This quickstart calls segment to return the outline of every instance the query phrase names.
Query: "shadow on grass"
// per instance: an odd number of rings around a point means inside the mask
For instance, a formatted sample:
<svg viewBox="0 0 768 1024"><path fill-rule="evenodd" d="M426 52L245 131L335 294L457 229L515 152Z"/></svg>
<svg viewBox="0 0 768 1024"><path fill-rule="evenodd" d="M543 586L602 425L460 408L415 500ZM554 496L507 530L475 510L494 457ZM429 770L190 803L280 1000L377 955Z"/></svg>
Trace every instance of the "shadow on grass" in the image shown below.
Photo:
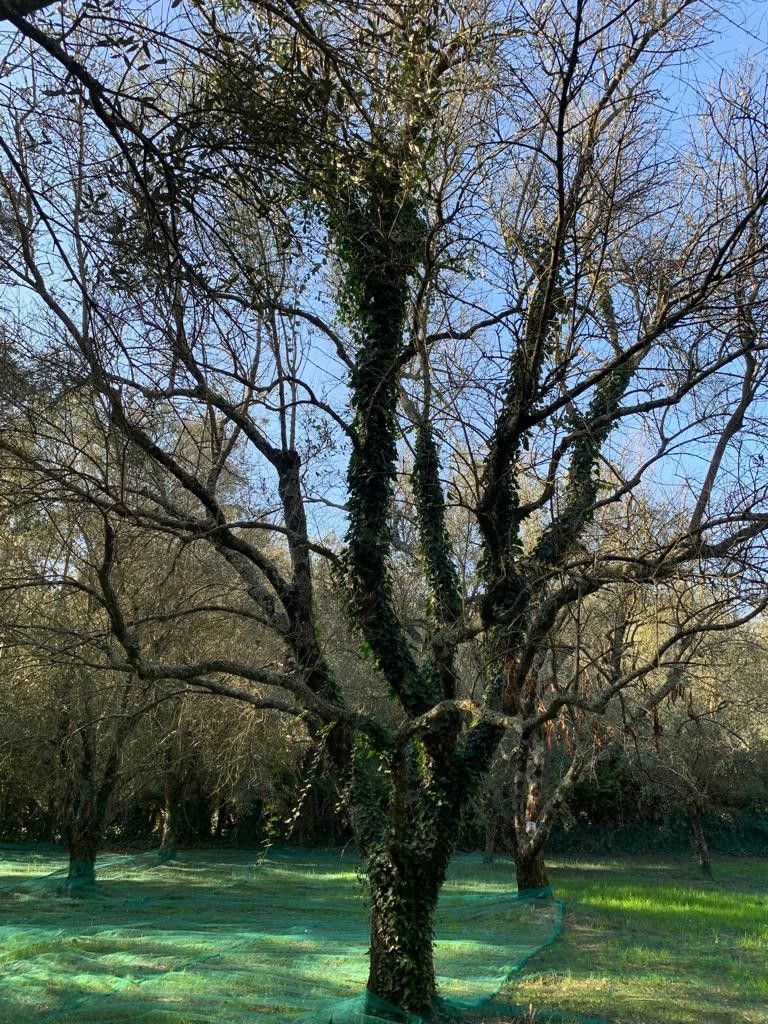
<svg viewBox="0 0 768 1024"><path fill-rule="evenodd" d="M335 1001L357 996L364 988L367 972L368 925L352 858L339 859L338 852L313 855L274 852L265 863L254 863L252 855L215 859L198 853L163 865L113 864L118 877L106 877L86 899L74 900L51 896L43 890L0 898L0 1024L117 1024L123 1020L162 1021L166 1024L246 1024L295 1022L312 1015ZM493 994L513 967L556 932L554 913L512 903L508 897L483 890L483 898L473 898L464 875L456 887L449 884L440 916L436 966L445 995L465 1000ZM479 873L478 885L481 889L488 877ZM471 871L465 863L458 873Z"/></svg>

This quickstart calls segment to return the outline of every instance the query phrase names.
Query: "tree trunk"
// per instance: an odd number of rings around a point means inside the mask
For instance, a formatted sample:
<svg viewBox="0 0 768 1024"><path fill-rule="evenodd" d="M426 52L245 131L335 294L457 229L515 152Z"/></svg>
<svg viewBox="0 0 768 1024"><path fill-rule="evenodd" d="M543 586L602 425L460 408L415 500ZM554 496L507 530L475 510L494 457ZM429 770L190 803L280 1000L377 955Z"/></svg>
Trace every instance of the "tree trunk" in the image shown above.
<svg viewBox="0 0 768 1024"><path fill-rule="evenodd" d="M211 823L211 810L209 801L194 770L194 766L182 765L181 770L176 766L172 766L166 773L164 792L163 829L159 854L165 859L175 859L178 845L187 846L210 839Z"/></svg>
<svg viewBox="0 0 768 1024"><path fill-rule="evenodd" d="M484 851L483 862L491 865L494 861L496 832L495 821L488 819L485 825L485 847Z"/></svg>
<svg viewBox="0 0 768 1024"><path fill-rule="evenodd" d="M500 831L501 819L494 799L489 789L486 789L482 802L482 809L484 821L484 849L483 862L489 864L493 863Z"/></svg>
<svg viewBox="0 0 768 1024"><path fill-rule="evenodd" d="M95 865L99 844L98 833L79 822L73 822L69 829L69 868L66 884L67 890L74 894L94 887L96 882L95 871Z"/></svg>
<svg viewBox="0 0 768 1024"><path fill-rule="evenodd" d="M79 777L71 779L63 814L62 831L69 853L69 868L66 884L67 891L76 894L95 886L95 864L103 829L103 814L93 777L92 760L88 756L74 765L79 771Z"/></svg>
<svg viewBox="0 0 768 1024"><path fill-rule="evenodd" d="M218 841L222 838L225 832L231 832L234 823L229 803L226 799L221 799L218 805L216 813L216 823L214 832L214 836Z"/></svg>
<svg viewBox="0 0 768 1024"><path fill-rule="evenodd" d="M710 856L703 827L701 812L698 808L692 808L689 812L689 817L693 835L694 843L700 868L707 875L711 875L711 863Z"/></svg>
<svg viewBox="0 0 768 1024"><path fill-rule="evenodd" d="M166 812L163 823L163 829L160 847L158 851L158 856L162 861L172 860L176 860L178 856L178 847L175 829L174 829L171 816Z"/></svg>
<svg viewBox="0 0 768 1024"><path fill-rule="evenodd" d="M412 849L401 848L379 854L369 860L368 874L371 896L371 928L370 969L367 987L370 992L389 1003L413 1013L428 1013L436 992L433 952L433 927L435 908L447 865L445 858L433 852L431 857L415 854Z"/></svg>
<svg viewBox="0 0 768 1024"><path fill-rule="evenodd" d="M67 890L75 894L91 889L96 884L95 863L102 838L112 795L116 786L121 747L124 733L116 732L112 738L112 744L104 750L103 769L99 778L97 753L98 734L92 721L88 726L76 730L80 749L66 745L61 748L60 761L68 776L68 785L62 815L62 833L69 849L69 869L66 885ZM84 699L84 713L92 717L86 693Z"/></svg>
<svg viewBox="0 0 768 1024"><path fill-rule="evenodd" d="M380 772L363 759L356 816L367 832L362 848L366 863L370 900L371 937L368 993L403 1011L429 1017L436 995L433 949L435 909L457 839L460 813L472 794L462 765L451 765L457 727L454 722L435 733L420 737L412 746L387 762L391 769L388 788L378 790L382 801L372 805L370 784L379 785Z"/></svg>
<svg viewBox="0 0 768 1024"><path fill-rule="evenodd" d="M174 787L166 785L164 797L164 808L162 814L162 822L163 826L160 846L158 855L161 860L175 860L177 856L177 828L181 810L180 798Z"/></svg>
<svg viewBox="0 0 768 1024"><path fill-rule="evenodd" d="M518 843L515 852L515 865L518 893L528 890L548 888L549 884L546 872L543 845L533 851L528 843Z"/></svg>
<svg viewBox="0 0 768 1024"><path fill-rule="evenodd" d="M541 798L544 756L543 734L539 731L519 747L515 779L515 811L513 844L518 892L547 888L548 884L544 860L544 842L546 835L539 832L539 822L542 812Z"/></svg>

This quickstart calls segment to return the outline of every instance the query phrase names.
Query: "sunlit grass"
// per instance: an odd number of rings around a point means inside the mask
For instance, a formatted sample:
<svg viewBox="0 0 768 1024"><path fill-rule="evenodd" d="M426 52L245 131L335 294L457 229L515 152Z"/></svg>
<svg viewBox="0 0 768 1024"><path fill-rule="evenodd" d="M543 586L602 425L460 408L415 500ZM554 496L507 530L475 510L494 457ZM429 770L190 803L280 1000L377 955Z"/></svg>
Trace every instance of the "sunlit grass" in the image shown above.
<svg viewBox="0 0 768 1024"><path fill-rule="evenodd" d="M705 879L687 860L628 859L554 864L550 876L557 895L566 899L565 932L559 941L538 955L513 991L517 1001L535 1005L542 1016L547 1009L605 1017L619 1024L768 1024L768 861L755 859L724 859L716 865L714 880Z"/></svg>

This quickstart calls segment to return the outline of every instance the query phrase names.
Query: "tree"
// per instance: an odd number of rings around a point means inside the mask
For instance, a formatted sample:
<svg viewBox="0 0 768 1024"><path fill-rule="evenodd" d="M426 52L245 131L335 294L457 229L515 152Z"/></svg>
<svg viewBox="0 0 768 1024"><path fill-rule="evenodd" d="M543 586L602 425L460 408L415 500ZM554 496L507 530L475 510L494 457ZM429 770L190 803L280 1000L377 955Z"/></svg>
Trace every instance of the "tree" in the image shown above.
<svg viewBox="0 0 768 1024"><path fill-rule="evenodd" d="M706 874L711 874L711 859L702 816L711 809L729 812L759 795L765 800L765 737L763 728L765 699L762 675L766 656L757 630L741 630L734 635L712 636L696 650L665 708L636 722L638 728L627 737L627 756L645 800L687 815L699 865Z"/></svg>
<svg viewBox="0 0 768 1024"><path fill-rule="evenodd" d="M68 887L78 890L94 885L96 859L106 830L117 814L116 796L126 771L124 753L143 714L165 724L156 740L164 761L165 818L164 853L170 852L193 794L184 792L196 779L189 763L200 760L179 737L183 732L180 697L188 688L109 671L114 645L124 641L127 619L139 645L166 659L201 648L210 656L219 642L220 615L229 619L227 642L260 643L259 627L239 604L225 563L169 548L161 537L150 538L73 493L57 501L30 464L19 474L0 459L0 510L11 534L1 533L6 551L0 571L0 592L5 598L0 640L7 655L2 681L10 719L0 742L11 760L25 763L34 749L44 774L44 784L36 788L50 825L47 838L63 838L69 853ZM26 445L52 446L65 436L77 451L69 467L85 482L97 466L82 447L82 438L100 428L77 403L70 405L64 418L40 381L27 409L35 415L34 429L25 423ZM97 470L109 475L114 454L107 439ZM211 808L197 815L206 834L210 831ZM124 462L117 471L124 481L129 470Z"/></svg>
<svg viewBox="0 0 768 1024"><path fill-rule="evenodd" d="M11 288L25 292L14 329L24 372L41 363L61 367L61 406L87 395L123 454L107 471L101 433L80 443L92 467L85 476L66 436L51 450L12 425L0 442L7 457L51 487L189 551L207 549L229 566L251 615L282 644L281 658L254 644L166 661L143 642L132 617L106 607L116 645L104 668L149 682L171 679L303 719L313 736L323 736L365 862L371 904L370 994L423 1014L435 1000L432 919L464 807L472 799L505 732L512 737L515 770L525 777L541 730L567 712L597 723L638 676L673 666L693 623L671 626L644 662L592 692L578 671L554 688L540 664L563 618L593 595L631 585L661 587L694 576L742 579L734 607L756 603L767 483L758 456L765 252L764 97L746 75L703 104L697 138L664 124L657 100L679 57L704 44L708 6L695 0L576 0L571 9L398 0L381 4L256 2L209 7L80 10L64 37L45 16L5 15L32 47L9 49L4 87L3 193L8 244L1 260ZM332 564L374 676L364 701L332 670L318 617L315 578L319 558ZM600 514L618 507L627 515L642 482L683 511L630 551L620 532L598 544ZM406 518L418 542L420 616L396 602L397 521ZM459 573L447 523L455 502L463 503L477 547L472 579ZM231 466L243 480L243 502L233 509L222 483ZM481 684L462 675L470 642L481 651ZM413 509L396 505L399 466L407 466ZM674 466L688 469L692 490L679 493ZM395 710L378 711L387 692Z"/></svg>
<svg viewBox="0 0 768 1024"><path fill-rule="evenodd" d="M718 723L719 714L731 704L729 698L714 699L718 691L733 692L735 665L726 672L720 662L726 651L735 659L742 645L739 612L752 619L756 608L738 609L738 599L723 581L692 578L654 587L623 587L595 594L572 609L569 617L550 638L551 649L540 659L538 683L541 693L578 689L595 701L613 690L621 695L599 720L577 707L568 708L531 738L525 772L515 772L508 743L502 744L488 782L484 808L489 854L498 842L515 856L519 888L547 885L543 856L550 833L575 788L589 771L603 774L606 765L628 765L629 750L655 779L657 796L667 786L666 803L674 803L685 789L681 767L692 755L690 730L701 727L701 717L692 710L698 703L708 706L713 722L699 733L695 748L715 777L729 763L725 744L716 741L720 729L727 728L725 717ZM704 787L695 786L690 765L686 804L694 828L703 806ZM744 727L750 718L759 718L759 703L750 704L745 695L738 703ZM677 764L677 785L672 784L673 769L665 773L661 761ZM653 663L659 651L667 646L662 666ZM610 805L601 813L612 822L614 809ZM635 796L643 788L635 779Z"/></svg>

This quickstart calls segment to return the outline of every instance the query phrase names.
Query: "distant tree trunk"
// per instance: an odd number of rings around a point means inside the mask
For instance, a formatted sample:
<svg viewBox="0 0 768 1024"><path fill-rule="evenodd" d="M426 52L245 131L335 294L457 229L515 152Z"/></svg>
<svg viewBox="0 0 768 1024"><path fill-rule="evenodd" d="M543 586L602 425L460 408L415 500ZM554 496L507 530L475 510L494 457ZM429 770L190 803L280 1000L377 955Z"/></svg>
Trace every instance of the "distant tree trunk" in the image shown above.
<svg viewBox="0 0 768 1024"><path fill-rule="evenodd" d="M94 887L96 881L95 872L96 857L101 844L109 806L116 785L121 741L117 737L106 755L100 776L97 768L96 749L96 731L91 728L81 728L78 733L80 746L76 752L65 751L62 756L62 764L70 777L62 811L62 833L69 850L69 869L66 886L73 893Z"/></svg>
<svg viewBox="0 0 768 1024"><path fill-rule="evenodd" d="M176 832L174 825L176 815L173 810L166 808L163 819L163 827L160 847L158 851L158 857L162 860L176 860L178 856L178 846Z"/></svg>
<svg viewBox="0 0 768 1024"><path fill-rule="evenodd" d="M499 836L500 816L490 791L486 789L482 801L482 809L484 821L484 849L483 862L489 864L493 862L496 851L496 846Z"/></svg>
<svg viewBox="0 0 768 1024"><path fill-rule="evenodd" d="M60 833L68 848L69 868L66 889L74 894L91 889L96 883L95 866L117 783L122 748L136 720L128 715L118 716L113 728L108 731L103 727L99 708L96 702L97 681L86 675L73 681L75 700L70 706L63 678L54 756L48 757L48 765L56 781L57 794L53 804ZM118 708L125 714L130 687L125 686Z"/></svg>
<svg viewBox="0 0 768 1024"><path fill-rule="evenodd" d="M487 818L485 826L485 844L483 860L484 863L490 864L494 863L496 831L496 823L492 818Z"/></svg>
<svg viewBox="0 0 768 1024"><path fill-rule="evenodd" d="M542 889L548 887L549 883L546 870L543 844L536 846L526 842L518 843L515 853L515 867L518 892L534 889Z"/></svg>
<svg viewBox="0 0 768 1024"><path fill-rule="evenodd" d="M178 837L178 825L181 814L181 786L174 784L174 780L166 779L164 790L164 806L162 814L162 829L161 842L158 855L163 860L173 860L177 859Z"/></svg>
<svg viewBox="0 0 768 1024"><path fill-rule="evenodd" d="M68 838L69 856L69 868L66 885L68 891L75 894L79 891L93 887L96 883L95 868L96 859L100 843L100 829L95 829L93 821L84 821L80 820L74 822L70 825Z"/></svg>
<svg viewBox="0 0 768 1024"><path fill-rule="evenodd" d="M165 768L163 787L163 828L159 855L164 859L175 859L179 846L190 845L210 839L212 814L210 800L193 759L189 757L179 757L174 760L172 750Z"/></svg>
<svg viewBox="0 0 768 1024"><path fill-rule="evenodd" d="M72 769L80 768L80 776L70 777L70 788L67 792L62 815L62 834L68 849L69 867L66 883L67 890L74 893L95 886L95 864L102 834L103 820L99 812L99 803L90 760L84 759L73 763Z"/></svg>
<svg viewBox="0 0 768 1024"><path fill-rule="evenodd" d="M204 784L198 777L194 777L182 804L182 814L179 823L179 840L192 844L209 841L211 837L211 830L213 814L209 795L205 791Z"/></svg>
<svg viewBox="0 0 768 1024"><path fill-rule="evenodd" d="M711 875L711 863L709 851L703 827L701 809L697 806L692 806L689 810L689 818L692 830L694 843L700 868L707 875Z"/></svg>
<svg viewBox="0 0 768 1024"><path fill-rule="evenodd" d="M228 800L224 798L219 801L216 813L216 823L214 833L215 839L221 839L225 832L231 832L234 822L232 814Z"/></svg>

